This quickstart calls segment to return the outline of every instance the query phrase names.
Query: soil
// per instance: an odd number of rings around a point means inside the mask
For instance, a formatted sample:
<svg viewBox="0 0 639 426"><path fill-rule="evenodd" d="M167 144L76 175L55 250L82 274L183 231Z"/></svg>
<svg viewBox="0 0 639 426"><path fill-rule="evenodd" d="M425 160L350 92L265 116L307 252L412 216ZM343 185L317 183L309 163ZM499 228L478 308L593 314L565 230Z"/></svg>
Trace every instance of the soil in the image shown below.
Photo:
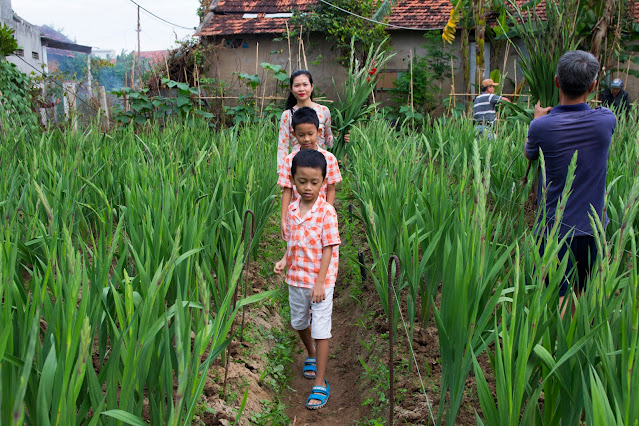
<svg viewBox="0 0 639 426"><path fill-rule="evenodd" d="M288 408L287 413L292 425L299 425L322 424L328 425L343 424L351 424L363 418L361 393L357 389L361 374L361 366L358 360L361 347L360 339L362 331L355 324L357 317L357 303L349 297L347 290L337 290L334 297L334 306L332 322L333 337L330 341L330 354L326 375L330 388L330 397L326 406L318 410L310 410L304 407L313 385L313 381L302 377L303 363L307 355L305 349L301 354L297 355L291 368L293 373L290 385L291 390L283 397ZM335 289L343 288L343 284L339 278ZM304 348L300 341L299 348Z"/></svg>
<svg viewBox="0 0 639 426"><path fill-rule="evenodd" d="M318 410L310 410L304 407L314 382L302 377L303 362L307 355L298 339L293 364L287 367L289 374L288 390L278 396L266 385L260 382L260 375L268 365L267 355L274 343L257 334L246 338L250 343L232 343L227 395L221 398L224 369L219 360L210 371L202 402L208 409L193 424L233 424L247 385L249 390L246 406L239 424L246 425L251 424L250 415L261 411L263 400L285 403L287 415L292 425L338 425L366 424L372 419L388 424L388 401L378 393L388 394L388 384L381 388L365 370L360 359L370 367L380 369L388 364L387 318L383 310L371 276L362 282L358 267L350 269L352 276L345 276L343 271L348 271L347 263L355 261L345 256L342 248L334 299L333 322L329 361L326 376L331 388L330 398L326 406ZM432 315L426 326L416 324L412 345L422 379L417 373L406 335L400 322L394 350L395 381L395 398L394 423L399 424L432 424L437 418L442 374L437 330ZM260 331L291 326L283 323L276 306L260 306L247 315L247 329ZM476 411L481 415L472 372L466 382L466 391L455 423L461 425L476 424ZM259 271L257 265L252 264L249 277L255 292L275 287L281 284L281 278ZM357 225L352 237L356 253L361 250L364 254L368 266L373 262L367 245L364 230ZM279 243L277 235L264 235L260 244L262 250ZM484 354L479 360L485 372L492 371ZM348 209L340 209L338 202L341 229ZM488 384L494 394L494 379L487 374ZM406 317L406 305L402 300L402 311Z"/></svg>

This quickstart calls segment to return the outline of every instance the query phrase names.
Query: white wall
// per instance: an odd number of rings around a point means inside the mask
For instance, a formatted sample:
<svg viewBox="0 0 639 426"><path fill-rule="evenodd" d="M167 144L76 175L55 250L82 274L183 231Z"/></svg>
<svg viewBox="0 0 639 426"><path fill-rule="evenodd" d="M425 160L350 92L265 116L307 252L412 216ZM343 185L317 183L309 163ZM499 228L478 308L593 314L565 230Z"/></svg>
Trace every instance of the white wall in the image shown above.
<svg viewBox="0 0 639 426"><path fill-rule="evenodd" d="M8 22L8 25L15 29L14 37L17 39L19 48L23 50L23 54L18 58L16 54L7 57L8 61L14 63L23 72L28 74L41 72L44 58L43 53L43 48L41 44L41 34L39 28L32 25L18 17L19 21L14 19L11 26ZM36 53L37 59L33 58Z"/></svg>
<svg viewBox="0 0 639 426"><path fill-rule="evenodd" d="M8 61L16 64L19 70L27 74L36 73L40 73L42 69L42 64L46 64L46 53L41 44L41 34L39 28L25 21L13 13L11 6L11 0L0 0L0 23L4 23L11 28L15 30L14 36L18 42L18 46L22 51L19 57L15 54L7 57Z"/></svg>

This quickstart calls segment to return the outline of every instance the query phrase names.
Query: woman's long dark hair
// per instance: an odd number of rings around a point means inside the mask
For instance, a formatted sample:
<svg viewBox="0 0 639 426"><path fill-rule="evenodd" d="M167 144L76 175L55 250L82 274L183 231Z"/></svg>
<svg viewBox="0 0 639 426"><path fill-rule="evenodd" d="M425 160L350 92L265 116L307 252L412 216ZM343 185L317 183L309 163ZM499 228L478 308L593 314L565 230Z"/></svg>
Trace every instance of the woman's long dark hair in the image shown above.
<svg viewBox="0 0 639 426"><path fill-rule="evenodd" d="M295 78L301 75L306 75L308 78L312 86L313 84L313 80L312 76L309 71L303 69L293 72L290 77L289 89L292 89L293 82ZM297 100L291 91L286 102L285 109L291 109L297 104ZM312 92L310 96L311 102L313 99Z"/></svg>

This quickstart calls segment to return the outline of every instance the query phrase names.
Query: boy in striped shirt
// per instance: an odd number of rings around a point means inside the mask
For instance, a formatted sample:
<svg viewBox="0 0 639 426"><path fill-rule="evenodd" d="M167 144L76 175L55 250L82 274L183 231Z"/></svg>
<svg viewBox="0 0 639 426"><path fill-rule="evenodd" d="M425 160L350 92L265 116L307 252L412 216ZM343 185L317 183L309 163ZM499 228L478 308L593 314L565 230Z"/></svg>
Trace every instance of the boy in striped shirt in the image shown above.
<svg viewBox="0 0 639 426"><path fill-rule="evenodd" d="M337 160L334 155L318 146L319 124L319 119L315 110L309 107L302 107L295 111L292 118L292 123L294 134L297 139L300 149L291 153L284 158L282 165L278 171L278 184L282 189L281 224L281 235L283 239L285 226L284 221L289 204L299 198L299 193L294 187L291 177L291 168L292 160L299 150L308 149L316 150L323 154L327 163L327 169L326 182L322 185L320 193L329 204L333 205L335 198L335 184L342 181L342 179Z"/></svg>
<svg viewBox="0 0 639 426"><path fill-rule="evenodd" d="M288 205L284 221L284 237L287 242L287 250L283 258L275 264L274 272L280 275L287 268L286 281L288 285L292 327L297 330L308 353L303 370L303 377L314 380L314 385L305 405L310 409L319 409L326 405L331 390L325 377L331 334L331 320L333 301L333 292L338 268L340 239L336 212L333 206L329 204L321 193L321 188L327 183L327 161L322 153L312 149L301 149L293 158L291 164L291 178L300 196ZM310 316L310 307L313 313L312 323Z"/></svg>

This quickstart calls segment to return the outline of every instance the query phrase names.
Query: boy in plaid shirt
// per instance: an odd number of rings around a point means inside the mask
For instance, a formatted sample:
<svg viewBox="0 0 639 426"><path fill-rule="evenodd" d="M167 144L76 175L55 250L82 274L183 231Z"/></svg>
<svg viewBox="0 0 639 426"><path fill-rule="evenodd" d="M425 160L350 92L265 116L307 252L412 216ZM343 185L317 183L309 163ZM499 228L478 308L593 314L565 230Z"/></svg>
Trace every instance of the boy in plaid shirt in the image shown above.
<svg viewBox="0 0 639 426"><path fill-rule="evenodd" d="M294 187L291 177L291 166L293 158L299 150L308 149L316 150L323 154L327 163L327 168L326 181L322 186L320 193L329 204L333 205L335 198L335 184L342 181L341 173L340 173L337 160L334 155L318 146L319 124L319 119L315 110L309 107L302 107L295 111L292 118L292 125L294 134L298 142L300 148L285 157L282 164L278 170L278 184L282 189L281 224L281 235L284 239L285 222L284 223L287 210L290 202L299 198L299 193Z"/></svg>
<svg viewBox="0 0 639 426"><path fill-rule="evenodd" d="M305 406L310 409L318 409L326 405L331 391L325 377L329 347L328 339L332 337L331 332L331 320L334 289L338 267L340 241L336 211L320 193L327 180L327 161L322 153L312 149L302 149L294 156L291 166L291 178L300 196L288 205L284 222L284 237L287 242L287 250L285 256L275 264L274 273L280 274L287 268L286 279L289 290L289 300L292 327L297 330L308 353L303 370L303 377L314 380L314 386ZM311 323L309 310L312 306L313 316Z"/></svg>

